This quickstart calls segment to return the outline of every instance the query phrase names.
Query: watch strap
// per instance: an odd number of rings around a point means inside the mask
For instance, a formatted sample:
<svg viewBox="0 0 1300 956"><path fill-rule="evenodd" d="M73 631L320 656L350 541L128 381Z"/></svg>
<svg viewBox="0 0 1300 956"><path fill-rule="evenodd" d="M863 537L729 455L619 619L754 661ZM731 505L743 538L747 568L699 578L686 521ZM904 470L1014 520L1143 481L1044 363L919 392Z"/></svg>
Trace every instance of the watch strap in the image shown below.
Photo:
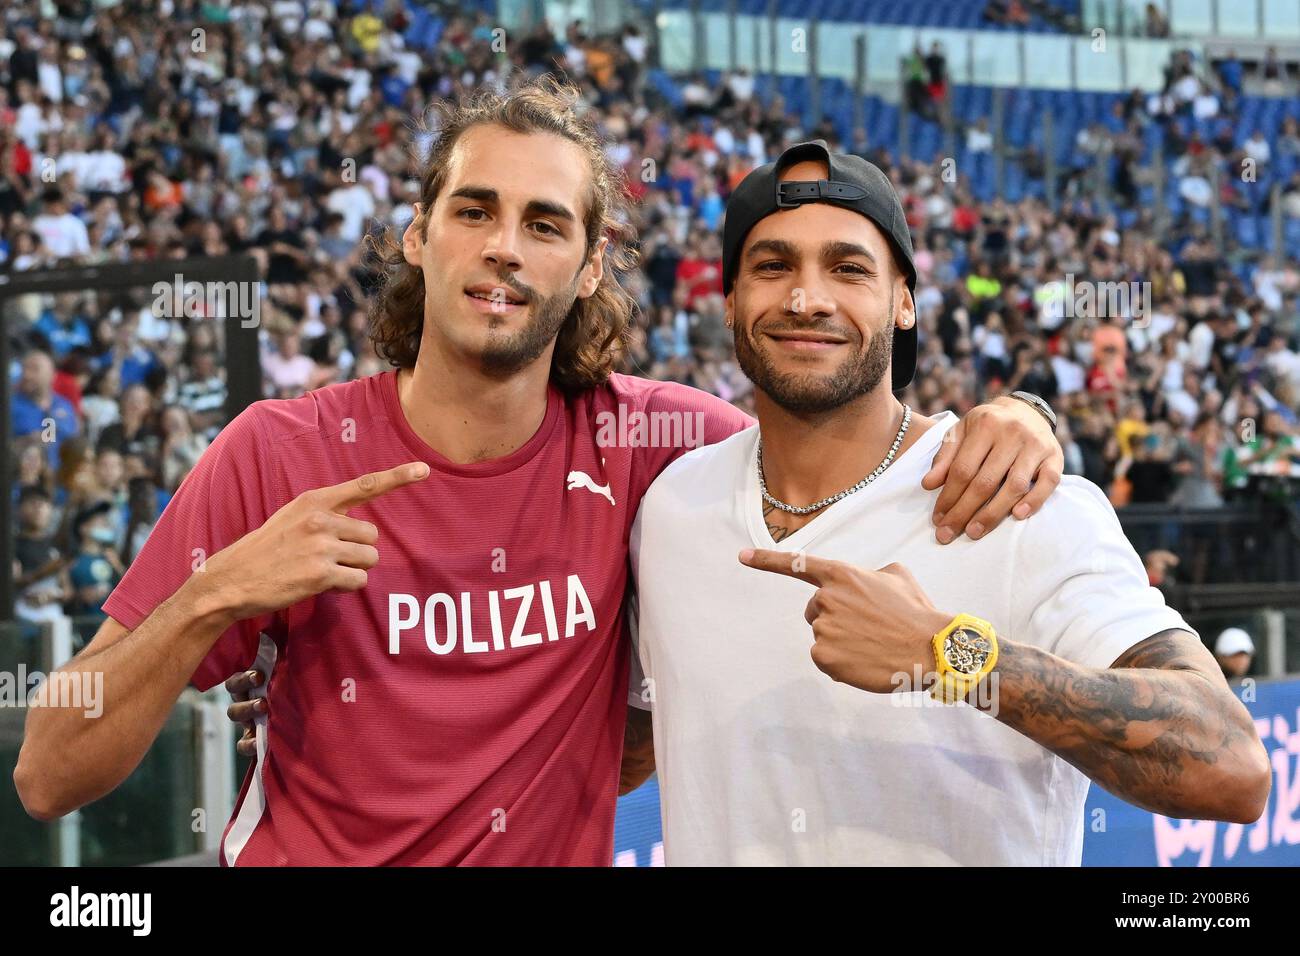
<svg viewBox="0 0 1300 956"><path fill-rule="evenodd" d="M1010 393L1010 397L1030 405L1047 421L1054 434L1057 427L1057 417L1049 404L1045 400L1038 396L1028 392L1018 390Z"/></svg>

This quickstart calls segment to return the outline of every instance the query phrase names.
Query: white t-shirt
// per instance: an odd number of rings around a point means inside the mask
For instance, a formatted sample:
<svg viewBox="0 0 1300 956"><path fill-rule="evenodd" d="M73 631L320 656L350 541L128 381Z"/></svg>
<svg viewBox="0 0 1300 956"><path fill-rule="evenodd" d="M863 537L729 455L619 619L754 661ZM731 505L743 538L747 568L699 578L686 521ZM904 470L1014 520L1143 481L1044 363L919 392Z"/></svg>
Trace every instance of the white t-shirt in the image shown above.
<svg viewBox="0 0 1300 956"><path fill-rule="evenodd" d="M1277 352L1270 352L1266 359L1267 366L1280 378L1287 380L1293 389L1300 389L1300 354L1285 348Z"/></svg>
<svg viewBox="0 0 1300 956"><path fill-rule="evenodd" d="M130 188L131 182L128 175L124 158L119 154L109 149L88 154L85 166L79 174L78 185L89 190L122 193Z"/></svg>
<svg viewBox="0 0 1300 956"><path fill-rule="evenodd" d="M1008 520L981 540L938 545L929 519L936 494L919 485L955 416L947 411L873 483L831 506L785 540L774 544L763 521L755 464L757 426L681 457L660 475L643 498L631 537L631 560L638 593L635 637L646 691L629 693L630 704L651 709L667 865L1078 865L1081 861L1087 777L1018 731L968 705L939 706L925 692L874 694L833 681L814 666L804 609L815 589L808 583L742 566L737 553L746 547L799 551L875 569L896 561L909 568L939 610L987 618L1005 639L1034 645L1087 667L1106 668L1132 645L1168 628L1190 629L1153 588L1101 490L1084 479L1068 476L1038 514L1027 521Z"/></svg>
<svg viewBox="0 0 1300 956"><path fill-rule="evenodd" d="M60 258L86 256L90 250L88 231L84 223L75 215L66 212L57 216L42 213L31 220L31 228L40 236L43 243L52 254Z"/></svg>
<svg viewBox="0 0 1300 956"><path fill-rule="evenodd" d="M1063 395L1079 392L1085 388L1086 382L1086 374L1082 365L1063 356L1053 356L1051 360L1052 367L1057 380L1058 392Z"/></svg>
<svg viewBox="0 0 1300 956"><path fill-rule="evenodd" d="M1191 355L1190 360L1193 367L1198 370L1205 370L1210 364L1215 337L1214 332L1208 321L1202 321L1192 328L1188 337L1191 348Z"/></svg>
<svg viewBox="0 0 1300 956"><path fill-rule="evenodd" d="M326 199L326 206L330 211L342 214L344 218L340 232L341 237L350 242L359 242L363 236L366 219L375 215L376 207L373 195L367 186L359 182L346 187L340 187L333 190Z"/></svg>

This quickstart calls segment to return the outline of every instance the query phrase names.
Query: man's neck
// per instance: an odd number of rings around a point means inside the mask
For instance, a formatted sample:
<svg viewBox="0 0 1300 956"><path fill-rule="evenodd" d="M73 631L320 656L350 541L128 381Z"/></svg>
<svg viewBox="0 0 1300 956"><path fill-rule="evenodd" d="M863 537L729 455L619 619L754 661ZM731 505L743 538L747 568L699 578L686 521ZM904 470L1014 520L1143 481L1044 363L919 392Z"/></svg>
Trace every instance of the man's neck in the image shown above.
<svg viewBox="0 0 1300 956"><path fill-rule="evenodd" d="M853 486L875 470L888 453L902 424L903 406L882 383L881 387L831 412L814 415L790 412L776 404L763 391L757 391L755 405L761 433L764 477L770 495L793 506L806 506ZM811 520L820 512L799 516L763 504L769 528L776 524L787 534ZM894 458L900 456L934 421L913 411L908 431Z"/></svg>
<svg viewBox="0 0 1300 956"><path fill-rule="evenodd" d="M550 367L550 349L530 366L507 378L491 377L458 361L452 362L437 354L425 344L414 368L398 371L398 394L402 410L412 430L431 448L454 463L463 464L507 456L520 448L535 434L545 418Z"/></svg>

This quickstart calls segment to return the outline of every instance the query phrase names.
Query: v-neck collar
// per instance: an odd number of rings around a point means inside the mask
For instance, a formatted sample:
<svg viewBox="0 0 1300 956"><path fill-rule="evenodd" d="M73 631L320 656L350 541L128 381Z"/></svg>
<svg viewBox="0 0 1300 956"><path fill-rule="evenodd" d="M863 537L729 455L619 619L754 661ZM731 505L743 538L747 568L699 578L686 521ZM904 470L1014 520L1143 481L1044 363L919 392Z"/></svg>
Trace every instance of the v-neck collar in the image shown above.
<svg viewBox="0 0 1300 956"><path fill-rule="evenodd" d="M929 453L932 457L943 437L959 420L950 410L934 415L934 424L913 444L904 450L879 477L862 489L825 508L810 521L779 542L773 539L763 519L762 509L763 501L759 487L756 460L757 445L760 435L760 426L755 426L746 448L744 478L738 485L739 506L743 512L751 540L756 548L795 552L808 550L808 546L825 532L836 527L862 507L861 502L872 500L895 482L907 479L899 465Z"/></svg>

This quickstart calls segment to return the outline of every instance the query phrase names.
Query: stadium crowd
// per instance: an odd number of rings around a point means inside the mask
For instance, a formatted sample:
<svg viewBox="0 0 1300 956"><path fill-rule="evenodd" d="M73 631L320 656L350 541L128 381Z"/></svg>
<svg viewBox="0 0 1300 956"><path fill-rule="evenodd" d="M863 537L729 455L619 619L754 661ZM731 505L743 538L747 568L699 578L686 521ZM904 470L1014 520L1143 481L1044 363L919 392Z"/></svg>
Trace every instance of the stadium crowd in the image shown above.
<svg viewBox="0 0 1300 956"><path fill-rule="evenodd" d="M1181 218L1159 233L1145 210L1128 230L1071 177L1058 212L1039 200L977 202L961 178L945 183L935 163L902 159L827 121L807 130L743 70L712 86L697 76L681 80L682 104L674 108L646 78L653 50L635 27L595 37L573 23L559 39L543 25L518 38L497 31L488 16L423 4L440 29L430 49L412 49L402 40L413 15L405 4L274 0L263 2L12 0L0 26L0 271L14 273L47 267L249 253L263 272L262 361L267 396L284 396L384 369L367 340L366 298L376 278L366 236L407 225L416 188L412 157L424 155L433 133L422 125L430 102L522 74L561 73L579 86L626 178L642 265L623 279L642 306L625 358L630 373L685 382L751 409L751 387L738 368L723 320L720 225L730 189L784 144L818 136L881 164L901 191L915 238L922 360L907 399L921 411L965 410L992 396L1020 388L1045 397L1058 411L1067 469L1103 486L1117 506L1164 502L1206 508L1258 490L1258 473L1300 469L1300 273L1295 264L1265 255L1247 271L1228 267L1241 250L1218 248L1202 226ZM148 291L114 295L74 290L11 300L4 319L11 346L12 474L20 616L94 615L175 490L224 421L223 332L219 321L161 315ZM1133 100L1119 129L1091 128L1077 145L1084 155L1124 157L1136 129L1190 112L1219 80L1180 61L1160 95ZM1271 152L1300 149L1295 123L1278 142L1235 128L1219 142L1174 144L1166 155L1173 175L1204 175L1243 152L1267 164ZM1086 283L1136 283L1150 305L1142 316L1106 314L1104 295L1075 302ZM1132 158L1115 164L1117 202L1124 204L1125 177L1144 173ZM966 141L975 153L987 148L987 123L972 122ZM1300 216L1300 181L1285 208Z"/></svg>

